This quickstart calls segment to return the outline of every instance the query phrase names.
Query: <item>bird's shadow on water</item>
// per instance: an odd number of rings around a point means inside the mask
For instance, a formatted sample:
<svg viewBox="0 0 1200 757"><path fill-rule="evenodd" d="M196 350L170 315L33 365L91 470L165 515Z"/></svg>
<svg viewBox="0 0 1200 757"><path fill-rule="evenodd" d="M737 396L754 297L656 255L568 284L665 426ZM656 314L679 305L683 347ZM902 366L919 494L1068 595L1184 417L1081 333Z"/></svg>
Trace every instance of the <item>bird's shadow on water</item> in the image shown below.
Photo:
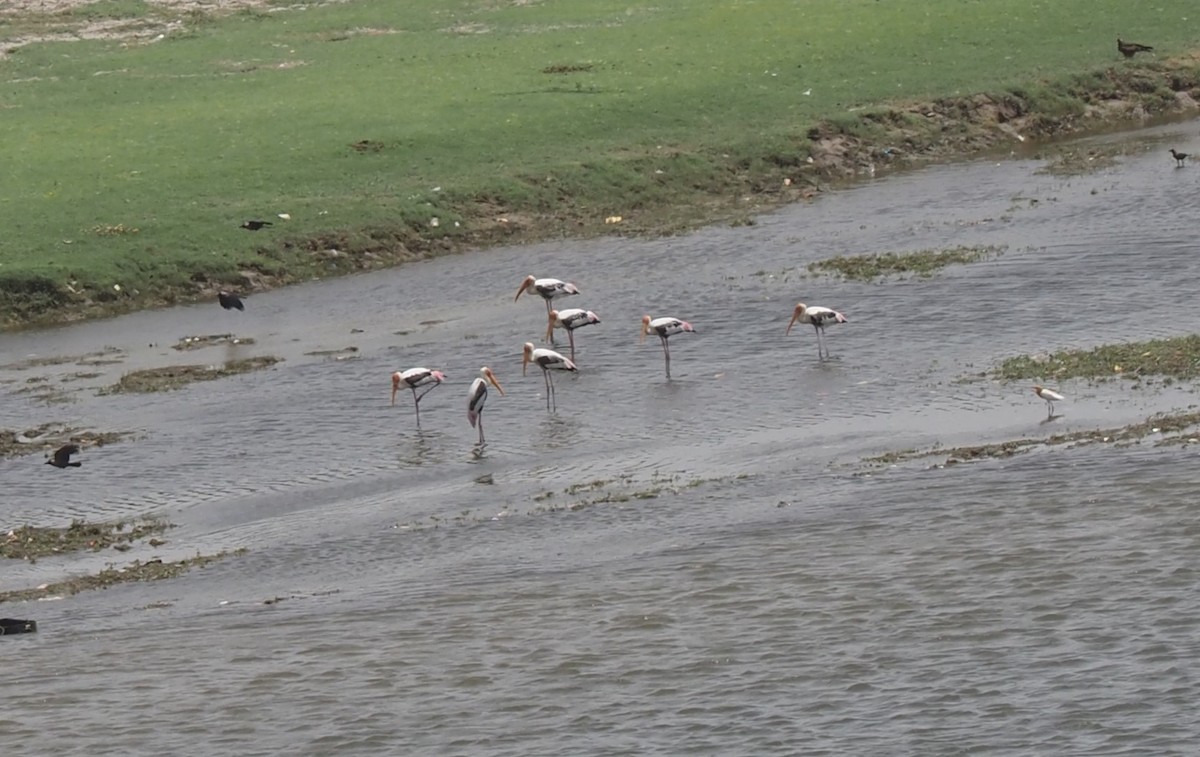
<svg viewBox="0 0 1200 757"><path fill-rule="evenodd" d="M1045 425L1053 422L1064 417L1064 415L1060 413L1047 416L1047 417L1039 422L1039 425Z"/></svg>

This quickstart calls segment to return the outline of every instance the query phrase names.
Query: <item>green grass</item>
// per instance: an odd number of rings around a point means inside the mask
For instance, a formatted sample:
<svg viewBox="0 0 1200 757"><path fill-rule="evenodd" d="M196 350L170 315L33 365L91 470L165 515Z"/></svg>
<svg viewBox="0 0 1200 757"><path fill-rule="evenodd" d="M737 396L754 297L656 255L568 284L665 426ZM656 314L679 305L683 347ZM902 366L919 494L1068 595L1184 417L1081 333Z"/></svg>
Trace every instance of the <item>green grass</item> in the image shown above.
<svg viewBox="0 0 1200 757"><path fill-rule="evenodd" d="M993 246L960 246L955 248L922 250L902 253L892 252L837 257L816 261L808 265L808 270L813 273L827 273L840 275L849 280L872 281L886 276L911 274L920 277L929 277L944 267L981 261L1000 252L1000 248Z"/></svg>
<svg viewBox="0 0 1200 757"><path fill-rule="evenodd" d="M600 225L608 214L631 218L729 191L733 173L803 165L811 125L830 115L857 125L859 109L888 101L1032 87L1041 79L1118 63L1115 35L1150 43L1163 55L1195 45L1191 1L1163 0L1152 7L1113 0L931 0L921 3L695 0L642 6L604 0L581 3L502 3L473 0L383 0L337 4L276 2L218 17L130 0L106 0L49 16L3 16L0 37L9 40L115 19L132 19L149 29L170 19L184 22L160 41L92 40L27 44L0 61L0 155L6 170L0 202L0 317L22 321L85 301L117 308L148 303L205 283L238 281L241 269L284 280L334 273L343 265L316 254L328 246L416 248L413 239L480 235L484 211L567 212ZM276 220L275 228L251 234L236 227L248 217ZM354 150L361 139L380 149Z"/></svg>
<svg viewBox="0 0 1200 757"><path fill-rule="evenodd" d="M1173 380L1188 380L1200 377L1200 335L1194 335L1129 343L1104 345L1088 350L1065 350L1046 356L1018 356L1004 360L994 372L995 377L1005 380L1090 378L1094 379L1118 377L1136 378L1158 376Z"/></svg>

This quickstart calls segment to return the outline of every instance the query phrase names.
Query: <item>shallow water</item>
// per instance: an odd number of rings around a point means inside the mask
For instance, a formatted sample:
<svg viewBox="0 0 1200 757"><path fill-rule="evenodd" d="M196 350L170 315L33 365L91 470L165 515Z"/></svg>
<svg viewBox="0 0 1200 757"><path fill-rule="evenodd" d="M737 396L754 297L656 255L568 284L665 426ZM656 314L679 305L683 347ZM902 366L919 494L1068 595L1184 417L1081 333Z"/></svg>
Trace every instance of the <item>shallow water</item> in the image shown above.
<svg viewBox="0 0 1200 757"><path fill-rule="evenodd" d="M76 427L137 432L136 440L83 451L81 470L53 471L36 456L0 461L0 525L159 514L178 524L165 547L0 566L0 589L20 588L152 554L172 559L245 546L249 551L182 578L0 608L2 614L39 620L39 635L2 640L11 689L0 717L0 746L35 743L58 754L130 753L281 754L1189 754L1200 735L1192 661L1200 606L1194 590L1200 531L1192 512L1194 447L1057 448L951 468L865 469L862 457L911 447L976 443L1119 425L1196 402L1190 389L1068 382L1054 423L1027 385L963 380L1009 355L1196 332L1200 265L1194 250L1200 167L1174 170L1167 146L1200 153L1195 122L1100 138L1145 144L1114 168L1071 179L1040 174L1037 160L982 161L886 177L757 219L757 224L653 241L610 239L481 252L253 296L242 314L206 304L0 338L0 364L109 349L120 363L0 369L0 427L23 428L57 420ZM511 298L526 273L571 279L583 292L564 303L596 310L603 322L576 332L580 374L556 377L558 413L546 413L541 375L520 375L521 344L545 332L542 301ZM837 254L997 244L1003 255L927 278L869 284L806 276L806 263ZM260 355L286 358L268 370L149 396L94 396L128 369ZM445 370L451 380L424 399L420 432L405 392L389 407L389 373L417 364ZM827 332L834 360L819 363L810 327L783 333L795 301L837 307L851 320ZM495 370L508 395L491 394L485 414L488 445L480 452L465 417L466 387L485 363ZM642 313L687 318L699 332L671 338L673 382L665 381L660 347L636 342ZM170 348L181 336L233 332L258 342L179 353ZM72 402L50 405L18 391L38 376L64 388ZM351 346L359 351L344 361L307 353Z"/></svg>

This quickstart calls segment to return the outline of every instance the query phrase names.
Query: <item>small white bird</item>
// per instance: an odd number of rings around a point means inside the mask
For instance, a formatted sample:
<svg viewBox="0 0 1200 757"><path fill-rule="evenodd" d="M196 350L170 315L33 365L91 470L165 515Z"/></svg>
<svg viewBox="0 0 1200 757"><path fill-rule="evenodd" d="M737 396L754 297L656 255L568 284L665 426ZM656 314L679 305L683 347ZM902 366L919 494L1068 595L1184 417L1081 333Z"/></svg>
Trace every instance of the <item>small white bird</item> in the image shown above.
<svg viewBox="0 0 1200 757"><path fill-rule="evenodd" d="M514 302L525 292L531 290L544 299L548 312L551 308L551 301L564 296L580 294L575 285L558 279L550 278L536 278L532 275L528 275L523 281L514 298Z"/></svg>
<svg viewBox="0 0 1200 757"><path fill-rule="evenodd" d="M829 308L820 306L807 306L803 303L799 303L795 306L792 318L785 331L785 335L789 334L791 329L796 322L812 324L817 334L819 359L829 358L828 348L824 343L824 331L826 323L845 323L849 320L842 314Z"/></svg>
<svg viewBox="0 0 1200 757"><path fill-rule="evenodd" d="M643 342L648 332L653 331L659 336L664 353L666 374L667 379L671 379L670 368L670 358L668 342L668 337L681 333L695 333L695 329L690 323L674 317L663 317L652 319L650 315L643 315L639 343Z"/></svg>
<svg viewBox="0 0 1200 757"><path fill-rule="evenodd" d="M1054 409L1054 402L1065 400L1064 396L1056 391L1037 385L1033 385L1033 390L1036 395L1047 403L1048 411L1048 417L1052 417Z"/></svg>
<svg viewBox="0 0 1200 757"><path fill-rule="evenodd" d="M571 308L563 310L551 310L548 314L548 323L546 340L553 343L553 330L557 327L565 329L568 334L571 352L571 360L575 361L575 349L573 331L584 326L601 323L600 319L594 312L585 310L581 308Z"/></svg>
<svg viewBox="0 0 1200 757"><path fill-rule="evenodd" d="M478 425L479 435L479 446L485 445L482 414L487 399L489 383L497 389L503 397L504 391L490 368L485 366L480 369L481 377L475 379L470 386L467 417L472 427Z"/></svg>
<svg viewBox="0 0 1200 757"><path fill-rule="evenodd" d="M392 373L392 386L391 405L394 406L398 389L403 386L413 391L414 405L416 412L417 427L420 428L419 403L422 397L446 379L445 374L440 371L430 369L423 367L418 367ZM425 386L425 390L418 395L417 388Z"/></svg>
<svg viewBox="0 0 1200 757"><path fill-rule="evenodd" d="M556 370L575 372L577 368L573 361L555 351L543 348L535 349L533 344L526 342L523 349L523 375L527 374L527 367L530 362L537 364L543 371L547 394L547 410L556 409L556 402L553 382L549 371Z"/></svg>

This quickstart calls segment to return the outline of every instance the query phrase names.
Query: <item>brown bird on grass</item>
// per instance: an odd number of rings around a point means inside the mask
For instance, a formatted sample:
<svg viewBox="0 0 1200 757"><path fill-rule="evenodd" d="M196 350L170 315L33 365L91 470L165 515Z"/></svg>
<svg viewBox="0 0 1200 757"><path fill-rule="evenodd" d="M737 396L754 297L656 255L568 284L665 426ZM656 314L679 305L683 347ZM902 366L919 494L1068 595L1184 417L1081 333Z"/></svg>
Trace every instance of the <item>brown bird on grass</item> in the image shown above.
<svg viewBox="0 0 1200 757"><path fill-rule="evenodd" d="M1177 162L1177 167L1184 167L1184 161L1189 157L1188 153L1177 152L1174 148L1170 148L1170 152L1172 156Z"/></svg>
<svg viewBox="0 0 1200 757"><path fill-rule="evenodd" d="M71 455L80 453L80 448L78 444L67 444L62 446L54 452L51 458L46 460L46 464L52 465L58 468L77 467L81 467L81 463L77 461L72 462L69 459Z"/></svg>
<svg viewBox="0 0 1200 757"><path fill-rule="evenodd" d="M1123 41L1118 36L1117 41L1117 50L1127 59L1131 58L1136 54L1140 52L1148 52L1153 51L1153 47L1141 44Z"/></svg>
<svg viewBox="0 0 1200 757"><path fill-rule="evenodd" d="M253 231L257 231L266 226L273 226L272 222L259 220L249 220L241 224L240 228Z"/></svg>

